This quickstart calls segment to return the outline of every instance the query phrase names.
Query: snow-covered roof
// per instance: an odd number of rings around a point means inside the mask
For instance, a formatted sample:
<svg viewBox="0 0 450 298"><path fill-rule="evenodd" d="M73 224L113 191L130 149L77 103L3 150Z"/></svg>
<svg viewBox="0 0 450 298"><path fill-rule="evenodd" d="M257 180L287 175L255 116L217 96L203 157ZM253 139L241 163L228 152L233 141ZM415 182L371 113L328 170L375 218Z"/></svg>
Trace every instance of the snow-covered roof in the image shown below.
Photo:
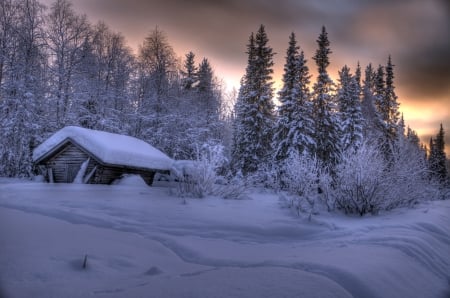
<svg viewBox="0 0 450 298"><path fill-rule="evenodd" d="M173 162L173 160L163 153L149 144L143 141L133 137L89 129L73 126L67 126L58 131L36 148L33 152L33 160L38 161L56 148L65 143L66 140L71 140L92 154L105 164L129 166L130 167L166 170L170 170Z"/></svg>

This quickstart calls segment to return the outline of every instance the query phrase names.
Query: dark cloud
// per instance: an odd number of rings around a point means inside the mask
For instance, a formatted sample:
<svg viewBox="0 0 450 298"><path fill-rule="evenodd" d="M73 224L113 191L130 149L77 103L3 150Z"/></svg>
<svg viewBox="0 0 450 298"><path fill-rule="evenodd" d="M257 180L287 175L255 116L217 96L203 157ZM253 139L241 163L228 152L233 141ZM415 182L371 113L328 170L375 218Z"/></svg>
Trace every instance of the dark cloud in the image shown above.
<svg viewBox="0 0 450 298"><path fill-rule="evenodd" d="M414 95L419 101L421 97L435 97L446 96L450 101L450 40L438 41L433 44L426 45L422 48L412 51L399 59L399 63L402 70L400 82L408 86L409 92Z"/></svg>

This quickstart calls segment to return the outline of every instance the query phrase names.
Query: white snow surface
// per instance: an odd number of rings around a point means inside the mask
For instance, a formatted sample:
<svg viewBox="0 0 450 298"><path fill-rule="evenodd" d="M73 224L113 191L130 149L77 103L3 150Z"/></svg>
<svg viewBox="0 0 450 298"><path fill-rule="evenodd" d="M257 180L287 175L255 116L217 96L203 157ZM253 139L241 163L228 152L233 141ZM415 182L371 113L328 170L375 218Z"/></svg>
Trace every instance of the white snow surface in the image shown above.
<svg viewBox="0 0 450 298"><path fill-rule="evenodd" d="M37 160L62 142L68 138L73 140L99 158L104 163L116 165L123 165L140 168L166 170L170 170L173 162L173 160L159 150L142 140L129 136L88 129L74 126L68 126L59 130L37 147L33 152L33 160Z"/></svg>
<svg viewBox="0 0 450 298"><path fill-rule="evenodd" d="M450 297L450 201L427 202L410 209L400 209L376 216L350 217L335 213L321 213L309 221L282 207L276 194L263 190L252 190L247 200L225 200L213 197L184 200L171 196L167 187L149 187L128 181L120 185L48 184L0 179L0 297L269 297ZM82 269L82 263L87 254L87 269Z"/></svg>

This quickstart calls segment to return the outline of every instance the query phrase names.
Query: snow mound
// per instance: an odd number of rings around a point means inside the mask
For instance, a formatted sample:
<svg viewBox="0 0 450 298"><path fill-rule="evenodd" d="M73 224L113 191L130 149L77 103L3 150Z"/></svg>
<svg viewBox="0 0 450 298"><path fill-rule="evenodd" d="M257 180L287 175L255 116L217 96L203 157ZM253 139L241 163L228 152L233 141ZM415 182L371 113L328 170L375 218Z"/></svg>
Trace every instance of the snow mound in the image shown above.
<svg viewBox="0 0 450 298"><path fill-rule="evenodd" d="M114 185L131 186L143 186L147 187L147 185L140 175L125 174L122 178L118 179L113 182Z"/></svg>
<svg viewBox="0 0 450 298"><path fill-rule="evenodd" d="M173 160L163 153L149 144L143 141L133 137L89 129L73 126L67 126L58 131L36 148L33 152L33 160L36 161L42 158L50 151L61 145L67 140L72 140L97 157L102 162L106 164L117 165L121 165L139 168L157 169L162 170L170 170L173 162Z"/></svg>

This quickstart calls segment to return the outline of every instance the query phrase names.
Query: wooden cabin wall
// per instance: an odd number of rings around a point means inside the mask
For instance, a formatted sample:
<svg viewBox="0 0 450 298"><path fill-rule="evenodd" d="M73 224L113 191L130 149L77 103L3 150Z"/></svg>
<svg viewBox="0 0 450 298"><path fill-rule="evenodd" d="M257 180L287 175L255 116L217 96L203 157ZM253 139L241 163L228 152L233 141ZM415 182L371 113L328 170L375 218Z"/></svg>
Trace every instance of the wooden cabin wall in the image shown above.
<svg viewBox="0 0 450 298"><path fill-rule="evenodd" d="M47 161L46 166L53 168L53 174L54 182L59 183L71 183L80 169L82 163L86 161L89 157L89 155L74 145L70 143L61 150L61 151ZM89 173L98 163L91 157L86 173Z"/></svg>

